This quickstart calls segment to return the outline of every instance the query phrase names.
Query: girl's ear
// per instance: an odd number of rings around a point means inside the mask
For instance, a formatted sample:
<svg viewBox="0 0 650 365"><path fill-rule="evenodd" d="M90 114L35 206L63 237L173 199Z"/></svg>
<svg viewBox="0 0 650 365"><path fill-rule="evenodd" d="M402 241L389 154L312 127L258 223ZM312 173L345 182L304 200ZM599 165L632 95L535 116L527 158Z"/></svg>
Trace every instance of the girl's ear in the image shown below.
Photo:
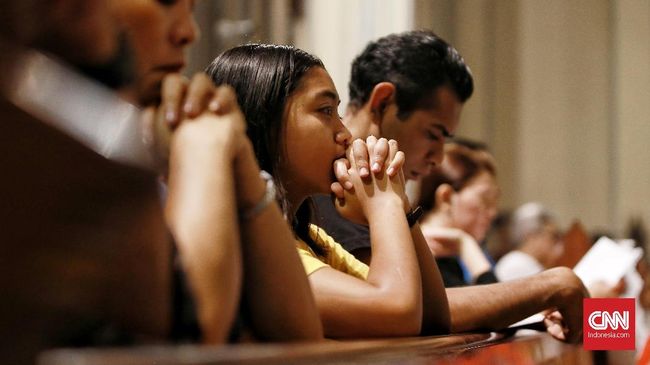
<svg viewBox="0 0 650 365"><path fill-rule="evenodd" d="M436 190L435 195L435 206L439 209L449 209L451 206L451 201L454 191L453 187L450 185L445 183L440 185Z"/></svg>

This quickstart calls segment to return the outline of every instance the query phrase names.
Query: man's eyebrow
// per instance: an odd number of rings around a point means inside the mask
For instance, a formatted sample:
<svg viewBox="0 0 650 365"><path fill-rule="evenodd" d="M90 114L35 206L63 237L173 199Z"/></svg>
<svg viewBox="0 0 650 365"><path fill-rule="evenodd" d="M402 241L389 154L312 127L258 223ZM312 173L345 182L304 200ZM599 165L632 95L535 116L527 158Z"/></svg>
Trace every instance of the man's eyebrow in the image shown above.
<svg viewBox="0 0 650 365"><path fill-rule="evenodd" d="M443 125L439 123L435 123L434 122L433 127L439 129L444 137L447 138L452 138L455 136L449 132L444 125Z"/></svg>

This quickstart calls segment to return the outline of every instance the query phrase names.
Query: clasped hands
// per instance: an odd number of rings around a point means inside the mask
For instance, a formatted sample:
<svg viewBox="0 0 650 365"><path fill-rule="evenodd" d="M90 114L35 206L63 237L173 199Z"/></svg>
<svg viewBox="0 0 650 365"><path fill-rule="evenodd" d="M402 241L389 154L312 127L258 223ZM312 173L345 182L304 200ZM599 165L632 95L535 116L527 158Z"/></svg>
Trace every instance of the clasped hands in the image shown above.
<svg viewBox="0 0 650 365"><path fill-rule="evenodd" d="M246 211L256 204L263 196L266 184L259 176L259 170L251 143L246 134L246 121L239 107L235 91L229 86L215 86L208 76L202 73L196 75L190 80L179 74L169 74L163 81L160 105L147 108L143 114L143 124L144 134L159 160L163 175L173 172L166 169L176 167L176 173L180 173L187 178L209 181L209 173L233 174L234 179L238 182L236 192L239 211ZM171 156L175 163L168 161Z"/></svg>
<svg viewBox="0 0 650 365"><path fill-rule="evenodd" d="M402 170L405 160L405 154L399 150L397 141L384 138L378 138L371 135L364 140L356 138L347 150L346 157L336 160L333 165L334 173L336 180L331 186L331 191L335 200L336 208L342 216L356 223L363 224L368 224L367 219L369 211L373 209L380 209L385 199L399 199L402 203L406 213L411 209L404 190L405 180Z"/></svg>

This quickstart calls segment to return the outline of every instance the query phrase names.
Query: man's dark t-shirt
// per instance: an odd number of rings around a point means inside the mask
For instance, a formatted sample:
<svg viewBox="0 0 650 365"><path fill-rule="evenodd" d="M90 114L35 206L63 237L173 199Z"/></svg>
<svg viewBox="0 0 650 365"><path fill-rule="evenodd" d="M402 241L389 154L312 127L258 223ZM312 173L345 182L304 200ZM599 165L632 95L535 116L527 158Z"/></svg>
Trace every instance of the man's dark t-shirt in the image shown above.
<svg viewBox="0 0 650 365"><path fill-rule="evenodd" d="M342 217L336 209L331 197L324 195L313 196L313 201L316 209L315 220L315 224L324 229L332 238L343 246L350 253L355 254L356 250L363 249L370 250L371 246L370 241L370 234L368 226L357 224L350 221ZM466 283L463 276L463 271L456 257L450 257L448 258L437 258L436 260L444 282L445 287L451 287L464 286L470 284L486 284L499 282L491 270L484 273L478 276L475 283Z"/></svg>

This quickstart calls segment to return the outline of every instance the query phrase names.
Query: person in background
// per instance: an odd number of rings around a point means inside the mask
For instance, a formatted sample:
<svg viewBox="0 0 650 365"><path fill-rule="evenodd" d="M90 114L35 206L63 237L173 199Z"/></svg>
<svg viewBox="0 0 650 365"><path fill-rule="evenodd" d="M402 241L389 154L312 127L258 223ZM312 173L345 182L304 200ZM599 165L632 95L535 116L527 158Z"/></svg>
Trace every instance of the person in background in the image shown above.
<svg viewBox="0 0 650 365"><path fill-rule="evenodd" d="M496 214L500 192L496 179L496 171L493 158L485 148L469 147L465 144L452 142L445 145L443 162L433 173L423 178L419 204L424 209L425 213L420 222L421 229L435 257L442 274L446 287L462 286L469 284L483 284L494 283L498 281L492 270L490 262L479 245L485 238ZM469 281L465 280L464 270L469 273Z"/></svg>
<svg viewBox="0 0 650 365"><path fill-rule="evenodd" d="M512 213L510 225L511 241L516 245L516 249L511 251L502 257L494 268L498 278L503 281L530 276L552 267L563 252L563 245L560 232L553 214L540 203L530 202L519 207Z"/></svg>
<svg viewBox="0 0 650 365"><path fill-rule="evenodd" d="M511 241L510 227L511 211L507 209L500 211L494 219L491 231L489 233L484 246L490 257L493 265L503 256L512 250L513 245Z"/></svg>
<svg viewBox="0 0 650 365"><path fill-rule="evenodd" d="M537 202L530 202L524 204L513 212L510 229L512 242L516 242L516 249L511 251L500 259L495 267L495 272L499 280L506 281L529 277L546 269L554 267L564 250L564 243L554 215L549 209ZM590 284L587 288L591 296L598 298L617 297L625 291L625 282L623 278L617 285L612 286L600 281Z"/></svg>

